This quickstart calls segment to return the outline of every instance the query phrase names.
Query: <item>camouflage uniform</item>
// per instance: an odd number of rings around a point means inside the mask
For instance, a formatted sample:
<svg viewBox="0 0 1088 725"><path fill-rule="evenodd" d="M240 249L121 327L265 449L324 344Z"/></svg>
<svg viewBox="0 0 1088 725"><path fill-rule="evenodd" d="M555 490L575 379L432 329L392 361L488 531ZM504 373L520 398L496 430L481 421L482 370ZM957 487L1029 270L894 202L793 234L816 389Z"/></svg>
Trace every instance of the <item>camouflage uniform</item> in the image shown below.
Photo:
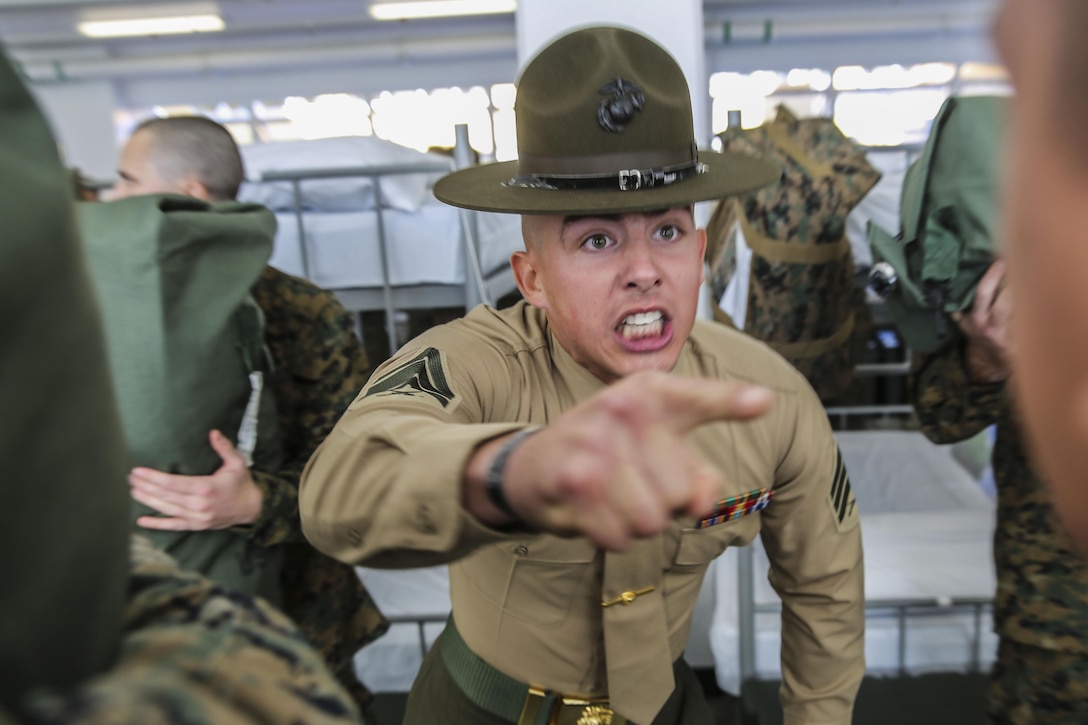
<svg viewBox="0 0 1088 725"><path fill-rule="evenodd" d="M385 633L389 626L351 566L335 561L312 548L301 533L298 508L298 483L305 464L369 377L370 369L365 351L353 331L353 320L331 293L303 280L268 267L251 290L266 319L265 337L276 368L269 380L279 415L286 465L274 473L253 470L253 478L264 495L261 513L251 528L250 539L259 546L284 545L282 609L298 623L299 627L325 657L331 669L356 698L365 716L374 697L356 678L353 657L360 648Z"/></svg>
<svg viewBox="0 0 1088 725"><path fill-rule="evenodd" d="M132 536L131 574L117 659L112 668L74 688L59 689L41 688L30 693L9 713L0 712L0 725L11 722L104 724L113 723L170 724L259 722L264 723L358 723L355 704L328 674L324 664L288 619L266 603L234 593L199 575L179 569L172 559L139 536Z"/></svg>
<svg viewBox="0 0 1088 725"><path fill-rule="evenodd" d="M847 215L880 179L880 174L868 161L863 151L828 119L798 119L781 106L775 121L755 129L732 128L719 135L725 150L765 157L784 168L780 181L733 199L721 201L708 226L709 281L716 300L720 298L733 273L735 251L730 231L738 220L752 253L744 331L767 343L803 373L825 402L843 392L853 379L854 340L863 345L869 336L862 316L868 312L860 289L855 284L852 252L845 236Z"/></svg>
<svg viewBox="0 0 1088 725"><path fill-rule="evenodd" d="M923 431L932 441L943 444L964 440L996 422L997 434L992 460L998 496L994 551L997 585L994 608L995 629L1000 638L998 658L992 673L989 697L992 722L1009 723L1088 723L1088 570L1054 513L1048 490L1029 465L1019 423L1003 384L972 384L967 377L960 346L954 344L932 356L916 357L913 397Z"/></svg>

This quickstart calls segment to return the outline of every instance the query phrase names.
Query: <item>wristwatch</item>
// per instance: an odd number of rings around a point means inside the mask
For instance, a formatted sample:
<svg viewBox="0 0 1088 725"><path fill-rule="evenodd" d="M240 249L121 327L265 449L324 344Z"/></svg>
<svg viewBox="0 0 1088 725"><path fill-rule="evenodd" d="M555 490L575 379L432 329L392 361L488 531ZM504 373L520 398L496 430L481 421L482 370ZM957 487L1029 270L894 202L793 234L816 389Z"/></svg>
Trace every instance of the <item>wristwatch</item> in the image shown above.
<svg viewBox="0 0 1088 725"><path fill-rule="evenodd" d="M491 463L485 477L485 490L490 502L507 515L515 519L521 518L513 510L506 499L503 487L504 479L504 470L509 457L516 447L532 434L539 432L540 428L536 427L530 427L519 431L504 441Z"/></svg>

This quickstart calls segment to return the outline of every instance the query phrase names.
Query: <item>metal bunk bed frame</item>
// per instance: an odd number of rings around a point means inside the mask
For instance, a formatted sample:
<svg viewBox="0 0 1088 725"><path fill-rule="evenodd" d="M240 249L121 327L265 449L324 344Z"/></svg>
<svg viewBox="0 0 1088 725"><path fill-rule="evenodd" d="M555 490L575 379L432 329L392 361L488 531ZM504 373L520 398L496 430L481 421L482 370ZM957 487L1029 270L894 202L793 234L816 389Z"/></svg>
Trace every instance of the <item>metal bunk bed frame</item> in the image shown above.
<svg viewBox="0 0 1088 725"><path fill-rule="evenodd" d="M479 236L475 212L459 209L461 245L465 263L466 277L464 291L458 291L455 286L430 284L393 285L390 280L387 239L381 185L382 178L386 176L425 173L445 173L467 165L470 151L467 127L459 124L456 128L456 142L453 161L378 165L365 167L297 169L262 173L256 182L285 181L291 183L304 277L310 277L310 263L306 241L302 196L302 183L311 180L366 177L372 179L374 192L382 282L380 289L358 287L330 289L347 309L353 311L380 309L385 311L385 325L391 353L399 348L395 317L396 310L460 306L470 309L480 303L494 304L479 259Z"/></svg>

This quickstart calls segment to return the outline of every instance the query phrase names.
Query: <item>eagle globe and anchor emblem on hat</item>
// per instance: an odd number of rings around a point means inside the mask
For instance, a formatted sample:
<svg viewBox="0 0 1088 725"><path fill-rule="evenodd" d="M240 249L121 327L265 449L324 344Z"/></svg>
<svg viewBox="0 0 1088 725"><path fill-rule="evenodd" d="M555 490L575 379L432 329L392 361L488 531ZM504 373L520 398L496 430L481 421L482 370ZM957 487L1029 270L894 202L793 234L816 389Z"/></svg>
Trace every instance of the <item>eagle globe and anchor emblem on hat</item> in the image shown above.
<svg viewBox="0 0 1088 725"><path fill-rule="evenodd" d="M630 29L598 25L569 32L544 47L524 68L517 83L515 114L518 160L472 166L450 173L435 184L434 193L439 200L457 207L493 212L560 215L615 214L659 210L735 196L769 184L781 177L782 169L765 159L736 152L700 151L696 145L690 93L684 73L673 57L652 39Z"/></svg>

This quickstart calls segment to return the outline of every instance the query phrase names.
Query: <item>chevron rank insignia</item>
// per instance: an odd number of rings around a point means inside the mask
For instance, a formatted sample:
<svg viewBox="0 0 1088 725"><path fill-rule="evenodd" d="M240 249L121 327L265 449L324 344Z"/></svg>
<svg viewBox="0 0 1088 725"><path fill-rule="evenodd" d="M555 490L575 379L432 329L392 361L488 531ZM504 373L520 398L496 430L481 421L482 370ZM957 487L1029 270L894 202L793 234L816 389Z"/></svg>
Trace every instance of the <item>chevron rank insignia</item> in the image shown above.
<svg viewBox="0 0 1088 725"><path fill-rule="evenodd" d="M433 347L424 350L414 357L386 373L367 388L364 398L383 394L416 397L428 397L436 401L444 408L448 408L456 397L449 385L441 352Z"/></svg>
<svg viewBox="0 0 1088 725"><path fill-rule="evenodd" d="M859 519L856 502L845 465L843 461L841 451L836 450L835 471L828 499L829 504L839 532L844 532L856 525Z"/></svg>
<svg viewBox="0 0 1088 725"><path fill-rule="evenodd" d="M719 501L711 513L698 521L695 526L701 529L710 527L725 522L737 519L752 513L760 511L767 507L774 495L774 490L762 488Z"/></svg>

